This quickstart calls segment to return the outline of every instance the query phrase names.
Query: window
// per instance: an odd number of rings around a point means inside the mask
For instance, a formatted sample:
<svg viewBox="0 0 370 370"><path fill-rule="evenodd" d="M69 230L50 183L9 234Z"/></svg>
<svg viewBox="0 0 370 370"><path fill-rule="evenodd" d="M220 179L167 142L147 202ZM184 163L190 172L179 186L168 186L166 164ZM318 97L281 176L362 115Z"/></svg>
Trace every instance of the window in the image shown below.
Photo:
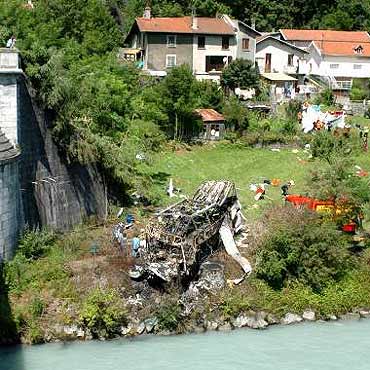
<svg viewBox="0 0 370 370"><path fill-rule="evenodd" d="M171 68L176 66L176 55L166 55L166 66L167 68Z"/></svg>
<svg viewBox="0 0 370 370"><path fill-rule="evenodd" d="M198 49L205 49L205 36L198 36Z"/></svg>
<svg viewBox="0 0 370 370"><path fill-rule="evenodd" d="M176 46L176 35L167 35L167 47L171 48L175 48Z"/></svg>
<svg viewBox="0 0 370 370"><path fill-rule="evenodd" d="M294 54L289 54L288 57L288 66L293 66L293 62Z"/></svg>
<svg viewBox="0 0 370 370"><path fill-rule="evenodd" d="M363 49L362 45L358 45L358 46L354 48L354 52L357 54L361 54L363 53Z"/></svg>
<svg viewBox="0 0 370 370"><path fill-rule="evenodd" d="M242 49L245 50L249 50L250 44L250 40L247 38L243 38L242 41Z"/></svg>
<svg viewBox="0 0 370 370"><path fill-rule="evenodd" d="M353 69L359 70L362 69L362 65L360 64L354 64L353 67Z"/></svg>
<svg viewBox="0 0 370 370"><path fill-rule="evenodd" d="M330 64L330 69L338 69L339 68L339 64L335 64L337 63L333 64Z"/></svg>
<svg viewBox="0 0 370 370"><path fill-rule="evenodd" d="M226 36L222 37L222 49L224 50L228 50L230 45L229 38L229 36Z"/></svg>

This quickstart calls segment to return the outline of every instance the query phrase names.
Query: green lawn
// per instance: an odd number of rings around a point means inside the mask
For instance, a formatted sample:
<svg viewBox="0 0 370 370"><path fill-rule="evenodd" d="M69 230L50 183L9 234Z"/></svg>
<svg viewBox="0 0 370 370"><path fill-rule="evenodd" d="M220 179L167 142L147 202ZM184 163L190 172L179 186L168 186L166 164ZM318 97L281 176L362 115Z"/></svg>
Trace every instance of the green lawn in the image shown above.
<svg viewBox="0 0 370 370"><path fill-rule="evenodd" d="M173 178L175 186L181 188L184 194L191 195L194 191L203 181L215 179L227 179L235 182L245 213L250 216L257 216L265 206L271 204L272 200L255 201L253 192L249 190L250 183L261 183L265 179L281 178L282 184L293 178L295 184L294 191L300 192L304 191L306 176L315 164L306 160L308 156L303 150L293 154L292 149L282 149L278 152L267 149L252 149L220 144L218 145L209 145L195 149L189 152L175 153L166 153L155 166L156 171L165 173ZM275 202L282 202L280 187L271 187L267 188L267 195ZM164 203L174 201L167 198ZM259 208L253 208L256 203Z"/></svg>
<svg viewBox="0 0 370 370"><path fill-rule="evenodd" d="M175 186L181 188L184 194L191 195L198 186L206 180L223 179L234 181L237 187L240 199L244 209L244 213L250 218L256 218L267 207L273 203L282 202L280 187L269 187L266 193L271 200L267 199L255 202L253 192L249 190L250 183L261 183L265 179L281 178L282 184L293 178L296 185L291 189L291 193L305 193L306 179L311 170L321 165L319 161L308 160L308 154L301 149L296 154L294 149L282 149L278 152L267 149L261 149L241 148L237 146L218 144L211 144L201 147L196 147L190 151L163 154L154 166L154 171L159 172L173 178ZM364 154L357 158L356 163L369 170L369 154ZM157 185L157 190L163 197L163 204L169 204L175 200L165 197L165 187Z"/></svg>

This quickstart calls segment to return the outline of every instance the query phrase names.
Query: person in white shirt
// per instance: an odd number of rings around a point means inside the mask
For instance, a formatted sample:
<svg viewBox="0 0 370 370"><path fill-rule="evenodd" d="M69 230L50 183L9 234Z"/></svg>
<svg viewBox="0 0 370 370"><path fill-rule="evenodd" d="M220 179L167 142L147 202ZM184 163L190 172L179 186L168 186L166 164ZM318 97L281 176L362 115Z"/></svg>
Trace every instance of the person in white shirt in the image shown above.
<svg viewBox="0 0 370 370"><path fill-rule="evenodd" d="M13 48L15 47L16 39L14 35L7 41L6 46L6 48Z"/></svg>

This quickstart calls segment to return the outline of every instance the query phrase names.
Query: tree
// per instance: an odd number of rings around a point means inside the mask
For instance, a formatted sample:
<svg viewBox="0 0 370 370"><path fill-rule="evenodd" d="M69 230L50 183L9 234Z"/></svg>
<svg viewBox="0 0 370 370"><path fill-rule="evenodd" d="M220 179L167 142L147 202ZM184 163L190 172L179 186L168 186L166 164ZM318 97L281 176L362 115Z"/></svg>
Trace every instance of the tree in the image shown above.
<svg viewBox="0 0 370 370"><path fill-rule="evenodd" d="M233 61L226 67L224 69L221 76L221 84L226 87L233 91L237 88L246 89L253 88L257 88L259 84L259 74L257 70L251 61L243 59L237 59Z"/></svg>
<svg viewBox="0 0 370 370"><path fill-rule="evenodd" d="M168 116L173 123L173 139L181 139L187 131L192 131L194 121L193 114L195 106L195 98L193 92L196 81L189 66L185 65L183 65L172 68L162 83L163 102L166 108Z"/></svg>

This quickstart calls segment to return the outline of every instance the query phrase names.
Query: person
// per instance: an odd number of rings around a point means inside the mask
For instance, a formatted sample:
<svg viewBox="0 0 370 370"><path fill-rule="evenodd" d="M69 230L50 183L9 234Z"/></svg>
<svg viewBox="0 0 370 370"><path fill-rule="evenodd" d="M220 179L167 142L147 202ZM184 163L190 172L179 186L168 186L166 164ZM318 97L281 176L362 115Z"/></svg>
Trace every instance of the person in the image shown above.
<svg viewBox="0 0 370 370"><path fill-rule="evenodd" d="M14 35L7 41L6 46L6 48L13 48L15 47L16 39Z"/></svg>
<svg viewBox="0 0 370 370"><path fill-rule="evenodd" d="M139 256L140 240L138 237L134 237L132 240L132 248L131 253L132 257L137 257Z"/></svg>

